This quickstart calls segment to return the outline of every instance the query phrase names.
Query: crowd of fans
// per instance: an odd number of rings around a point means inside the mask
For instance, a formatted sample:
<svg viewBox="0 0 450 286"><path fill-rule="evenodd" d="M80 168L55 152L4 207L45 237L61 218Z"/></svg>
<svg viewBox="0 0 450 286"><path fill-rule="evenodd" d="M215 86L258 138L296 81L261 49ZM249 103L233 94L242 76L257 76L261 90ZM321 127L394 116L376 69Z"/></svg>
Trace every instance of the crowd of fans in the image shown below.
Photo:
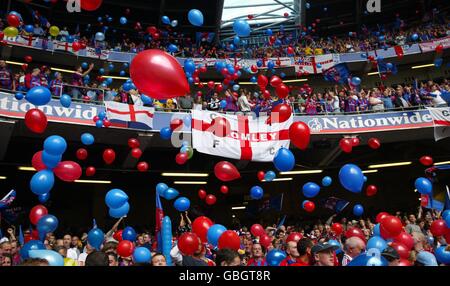
<svg viewBox="0 0 450 286"><path fill-rule="evenodd" d="M339 222L343 227L342 234L337 235L332 228L332 224L337 215L333 215L324 223L319 221L314 224L300 224L288 226L267 226L265 230L266 234L270 239L270 243L260 241L260 237L255 237L246 226L236 230L240 237L240 247L238 251L230 249L218 249L207 243L202 243L199 238L198 250L192 255L187 256L181 253L177 245L177 240L180 235L191 230L191 222L186 212L185 219L181 214L181 220L175 236L170 254L172 262L178 266L267 266L266 255L271 249L278 249L286 252L287 258L281 262L279 266L347 266L353 259L367 250L367 241L374 235L376 222L370 219L350 220L343 217ZM151 259L145 263L135 263L132 256L128 257L120 257L116 250L118 243L121 239L116 235L121 218L106 235L100 251L98 251L88 244L87 233L77 234L66 233L59 237L52 233L48 233L44 241L47 249L56 251L64 257L66 265L77 266L129 266L138 265L167 266L167 260L165 256L157 251L156 237L149 232L138 234L133 244L137 247L146 247L153 253ZM446 236L435 237L430 230L432 222L440 218L441 212L433 210L424 212L420 206L418 214L403 215L400 211L394 215L402 221L403 231L413 237L414 245L405 258L403 253L399 254L394 245L390 241L381 255L389 261L389 266L409 265L422 266L439 266L433 253L438 246L447 245ZM7 236L0 240L0 266L31 265L47 265L46 260L34 259L22 259L20 250L21 246L15 229L10 227ZM363 235L347 236L345 231L353 228L359 229ZM28 230L25 234L26 240L32 238ZM330 241L337 241L337 244Z"/></svg>

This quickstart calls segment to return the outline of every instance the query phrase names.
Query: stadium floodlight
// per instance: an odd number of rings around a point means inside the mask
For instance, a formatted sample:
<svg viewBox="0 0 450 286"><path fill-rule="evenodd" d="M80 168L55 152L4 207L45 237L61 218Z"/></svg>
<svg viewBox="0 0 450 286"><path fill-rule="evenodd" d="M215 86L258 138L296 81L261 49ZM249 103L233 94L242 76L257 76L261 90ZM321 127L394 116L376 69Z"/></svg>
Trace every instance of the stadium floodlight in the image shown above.
<svg viewBox="0 0 450 286"><path fill-rule="evenodd" d="M370 169L384 168L389 167L394 167L410 165L413 163L410 161L406 162L402 162L390 163L383 164L371 165L367 167Z"/></svg>
<svg viewBox="0 0 450 286"><path fill-rule="evenodd" d="M73 182L78 183L83 183L100 184L111 184L111 181L107 180L76 180Z"/></svg>
<svg viewBox="0 0 450 286"><path fill-rule="evenodd" d="M310 174L316 174L321 173L324 171L322 170L299 170L297 171L293 171L281 172L278 174L283 175L293 175Z"/></svg>
<svg viewBox="0 0 450 286"><path fill-rule="evenodd" d="M205 181L174 181L174 184L179 184L196 185L205 185L208 183Z"/></svg>
<svg viewBox="0 0 450 286"><path fill-rule="evenodd" d="M160 174L162 175L160 176L169 177L207 177L210 175L207 173L177 173L165 172Z"/></svg>

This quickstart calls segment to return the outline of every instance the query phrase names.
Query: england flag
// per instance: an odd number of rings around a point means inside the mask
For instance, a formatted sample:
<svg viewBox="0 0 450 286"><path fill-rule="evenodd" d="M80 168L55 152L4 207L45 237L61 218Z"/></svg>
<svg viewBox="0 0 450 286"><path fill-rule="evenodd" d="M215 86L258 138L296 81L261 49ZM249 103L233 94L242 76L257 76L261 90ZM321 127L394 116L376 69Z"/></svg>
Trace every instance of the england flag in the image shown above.
<svg viewBox="0 0 450 286"><path fill-rule="evenodd" d="M253 116L221 114L216 112L193 110L192 117L192 130L193 148L202 153L229 158L251 161L262 162L268 162L272 161L277 151L282 147L289 148L289 128L293 121L292 115L286 120L282 122L277 122L280 120L274 120L274 113L270 116L272 124L268 124L269 120L269 116L263 116L257 117Z"/></svg>
<svg viewBox="0 0 450 286"><path fill-rule="evenodd" d="M111 101L108 101L104 103L106 107L107 116L109 120L116 120L128 122L133 122L143 124L147 126L151 129L153 129L154 108L147 107L134 105L115 102Z"/></svg>
<svg viewBox="0 0 450 286"><path fill-rule="evenodd" d="M435 141L437 141L447 137L450 137L450 108L446 107L442 108L427 108L431 115L433 120L434 128Z"/></svg>

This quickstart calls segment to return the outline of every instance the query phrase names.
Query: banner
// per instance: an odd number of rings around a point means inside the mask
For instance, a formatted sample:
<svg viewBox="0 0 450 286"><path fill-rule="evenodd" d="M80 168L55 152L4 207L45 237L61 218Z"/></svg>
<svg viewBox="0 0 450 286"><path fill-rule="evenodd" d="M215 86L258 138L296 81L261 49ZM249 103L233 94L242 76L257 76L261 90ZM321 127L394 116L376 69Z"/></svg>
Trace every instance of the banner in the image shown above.
<svg viewBox="0 0 450 286"><path fill-rule="evenodd" d="M318 74L333 67L334 66L339 63L339 54L325 54L327 55L322 55L306 57L300 57L298 60L299 63L295 64L295 72L306 72L309 74Z"/></svg>
<svg viewBox="0 0 450 286"><path fill-rule="evenodd" d="M428 42L422 43L419 44L422 51L423 52L434 52L436 48L438 45L442 45L444 48L445 49L450 48L450 36L447 36L447 37Z"/></svg>
<svg viewBox="0 0 450 286"><path fill-rule="evenodd" d="M123 122L129 122L140 123L146 126L151 129L153 128L153 122L154 112L155 112L153 107L147 107L135 105L127 104L120 103L112 101L106 101L105 104L106 108L107 116L109 120L115 120Z"/></svg>
<svg viewBox="0 0 450 286"><path fill-rule="evenodd" d="M272 162L276 152L282 147L288 148L290 143L289 136L289 128L292 122L292 115L286 122L267 124L268 116L261 116L257 118L243 115L231 115L207 111L193 110L192 117L192 128L193 148L202 153L229 158L261 162ZM227 128L221 129L224 124ZM223 124L217 124L220 120Z"/></svg>
<svg viewBox="0 0 450 286"><path fill-rule="evenodd" d="M427 108L430 113L432 117L434 127L434 131L435 141L437 141L450 136L450 108L446 107L442 108Z"/></svg>

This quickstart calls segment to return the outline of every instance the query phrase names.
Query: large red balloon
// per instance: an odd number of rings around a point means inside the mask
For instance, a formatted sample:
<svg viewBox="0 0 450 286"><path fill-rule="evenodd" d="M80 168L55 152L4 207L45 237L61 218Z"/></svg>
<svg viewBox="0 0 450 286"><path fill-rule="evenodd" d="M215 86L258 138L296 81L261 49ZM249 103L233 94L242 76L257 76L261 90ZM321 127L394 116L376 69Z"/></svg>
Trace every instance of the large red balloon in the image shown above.
<svg viewBox="0 0 450 286"><path fill-rule="evenodd" d="M192 226L192 231L196 234L198 235L202 242L206 243L207 241L207 232L209 228L213 225L213 222L208 218L204 216L200 216L193 221Z"/></svg>
<svg viewBox="0 0 450 286"><path fill-rule="evenodd" d="M289 93L289 89L285 84L281 83L276 88L276 93L278 97L278 98L283 99L287 97Z"/></svg>
<svg viewBox="0 0 450 286"><path fill-rule="evenodd" d="M292 232L294 233L290 233L286 239L286 243L291 242L289 241L293 241L297 242L303 238L303 235L302 234L297 232Z"/></svg>
<svg viewBox="0 0 450 286"><path fill-rule="evenodd" d="M258 180L260 181L264 180L265 174L263 171L258 171L257 176Z"/></svg>
<svg viewBox="0 0 450 286"><path fill-rule="evenodd" d="M389 236L389 238L393 238L397 236L402 232L403 228L402 222L401 221L398 217L392 216L385 216L387 217L383 218L380 224L380 231L383 232Z"/></svg>
<svg viewBox="0 0 450 286"><path fill-rule="evenodd" d="M231 230L227 230L223 232L219 238L218 243L218 248L221 249L227 248L231 249L236 250L236 251L240 249L240 239L237 233Z"/></svg>
<svg viewBox="0 0 450 286"><path fill-rule="evenodd" d="M389 216L389 213L385 212L380 212L376 217L376 221L377 223L381 223L382 220L387 216Z"/></svg>
<svg viewBox="0 0 450 286"><path fill-rule="evenodd" d="M134 246L132 242L128 240L123 240L121 241L120 241L117 247L117 254L122 257L129 257L133 254L134 250Z"/></svg>
<svg viewBox="0 0 450 286"><path fill-rule="evenodd" d="M441 236L445 235L447 231L447 227L445 222L443 219L439 219L432 222L430 229L431 233L435 236Z"/></svg>
<svg viewBox="0 0 450 286"><path fill-rule="evenodd" d="M369 185L368 187L367 185L366 191L366 195L369 196L374 196L377 192L377 187L374 185Z"/></svg>
<svg viewBox="0 0 450 286"><path fill-rule="evenodd" d="M35 205L30 211L29 216L30 222L34 225L36 225L40 219L41 218L49 213L46 207L42 205Z"/></svg>
<svg viewBox="0 0 450 286"><path fill-rule="evenodd" d="M133 82L140 92L156 99L166 99L183 96L190 91L186 77L182 68L176 59L172 56L163 51L154 49L148 49L137 54L132 61L130 67L130 76Z"/></svg>
<svg viewBox="0 0 450 286"><path fill-rule="evenodd" d="M148 170L149 166L148 163L143 161L144 162L139 162L137 166L137 168L140 172L144 172Z"/></svg>
<svg viewBox="0 0 450 286"><path fill-rule="evenodd" d="M182 165L186 163L188 159L188 154L186 153L178 153L176 156L175 160L178 165Z"/></svg>
<svg viewBox="0 0 450 286"><path fill-rule="evenodd" d="M94 176L96 172L96 171L95 167L91 166L89 167L87 167L86 170L86 176Z"/></svg>
<svg viewBox="0 0 450 286"><path fill-rule="evenodd" d="M260 74L258 77L257 81L258 85L261 89L265 89L266 85L267 87L268 81L268 80L266 76Z"/></svg>
<svg viewBox="0 0 450 286"><path fill-rule="evenodd" d="M400 257L400 258L404 259L408 259L409 257L410 252L406 246L404 244L396 242L393 242L390 246L395 249L398 253Z"/></svg>
<svg viewBox="0 0 450 286"><path fill-rule="evenodd" d="M295 146L301 150L306 150L309 144L310 140L310 131L309 126L304 123L299 121L297 122L292 123L289 129L289 136L290 140Z"/></svg>
<svg viewBox="0 0 450 286"><path fill-rule="evenodd" d="M113 238L119 242L121 242L123 240L122 235L123 230L121 229L119 230L115 232L114 231Z"/></svg>
<svg viewBox="0 0 450 286"><path fill-rule="evenodd" d="M81 0L81 8L87 11L94 11L98 9L101 5L103 0Z"/></svg>
<svg viewBox="0 0 450 286"><path fill-rule="evenodd" d="M405 232L401 232L399 235L394 238L394 242L400 243L406 246L407 249L410 250L414 247L414 241L413 237L409 234Z"/></svg>
<svg viewBox="0 0 450 286"><path fill-rule="evenodd" d="M77 159L81 160L85 160L88 156L88 151L84 148L80 148L76 151L76 155Z"/></svg>
<svg viewBox="0 0 450 286"><path fill-rule="evenodd" d="M103 160L104 160L106 164L112 164L114 162L115 158L115 153L113 149L105 149L103 153Z"/></svg>
<svg viewBox="0 0 450 286"><path fill-rule="evenodd" d="M181 253L188 256L194 254L199 248L200 243L199 238L195 233L187 232L181 235L178 240L178 247Z"/></svg>
<svg viewBox="0 0 450 286"><path fill-rule="evenodd" d="M215 204L217 200L216 196L212 194L208 194L205 199L206 204L209 205L213 205Z"/></svg>
<svg viewBox="0 0 450 286"><path fill-rule="evenodd" d="M420 159L420 163L425 166L431 166L433 163L433 158L429 156L422 156Z"/></svg>
<svg viewBox="0 0 450 286"><path fill-rule="evenodd" d="M339 236L343 232L343 228L342 224L338 223L333 223L331 227L331 229L335 234Z"/></svg>
<svg viewBox="0 0 450 286"><path fill-rule="evenodd" d="M278 104L272 109L271 114L267 120L266 122L267 124L276 123L281 123L286 121L290 118L292 114L292 110L289 104Z"/></svg>
<svg viewBox="0 0 450 286"><path fill-rule="evenodd" d="M369 147L373 149L377 149L380 148L381 144L379 140L380 139L374 138L370 138L368 141L368 143Z"/></svg>
<svg viewBox="0 0 450 286"><path fill-rule="evenodd" d="M67 182L72 182L79 179L80 178L82 174L82 170L79 164L75 162L71 161L61 161L53 170L55 175L60 179Z"/></svg>
<svg viewBox="0 0 450 286"><path fill-rule="evenodd" d="M220 189L220 192L224 194L227 194L229 192L229 188L227 186L223 185L222 185Z"/></svg>
<svg viewBox="0 0 450 286"><path fill-rule="evenodd" d="M43 133L45 130L47 126L47 118L45 114L40 110L36 108L27 111L25 115L25 124L32 132L39 133Z"/></svg>
<svg viewBox="0 0 450 286"><path fill-rule="evenodd" d="M7 21L9 25L15 27L19 27L20 25L20 20L18 16L14 14L9 14L7 17Z"/></svg>
<svg viewBox="0 0 450 286"><path fill-rule="evenodd" d="M142 155L142 150L138 148L133 148L131 151L131 156L137 159L139 159Z"/></svg>
<svg viewBox="0 0 450 286"><path fill-rule="evenodd" d="M140 141L139 143L138 139L134 138L130 138L129 140L128 138L128 146L133 149L134 148L138 148L140 145Z"/></svg>
<svg viewBox="0 0 450 286"><path fill-rule="evenodd" d="M365 236L361 229L360 229L356 227L351 227L346 231L345 236L347 238L354 237L358 237L362 239L365 243L366 239Z"/></svg>
<svg viewBox="0 0 450 286"><path fill-rule="evenodd" d="M39 171L43 170L47 168L45 165L42 160L42 151L39 151L34 154L32 158L32 166L38 171Z"/></svg>
<svg viewBox="0 0 450 286"><path fill-rule="evenodd" d="M231 130L231 126L229 122L226 118L222 117L215 117L211 122L210 130L215 136L222 137L226 137L230 134Z"/></svg>
<svg viewBox="0 0 450 286"><path fill-rule="evenodd" d="M219 180L224 181L231 181L240 178L241 176L239 172L235 166L229 162L225 161L220 161L222 162L219 162L215 165L214 170L215 175Z"/></svg>
<svg viewBox="0 0 450 286"><path fill-rule="evenodd" d="M272 87L276 87L282 84L283 82L278 76L274 75L275 76L272 76L270 80L270 84Z"/></svg>
<svg viewBox="0 0 450 286"><path fill-rule="evenodd" d="M265 234L261 235L261 236L259 240L259 242L263 247L267 248L272 242L272 239L266 234Z"/></svg>
<svg viewBox="0 0 450 286"><path fill-rule="evenodd" d="M172 131L176 131L178 129L183 126L183 120L181 119L175 119L171 120L170 124L170 128Z"/></svg>
<svg viewBox="0 0 450 286"><path fill-rule="evenodd" d="M266 233L265 232L264 227L259 224L253 224L251 227L250 231L253 236L258 237L259 237Z"/></svg>
<svg viewBox="0 0 450 286"><path fill-rule="evenodd" d="M207 194L205 190L201 189L198 191L198 194L199 198L203 200L204 199L205 199Z"/></svg>
<svg viewBox="0 0 450 286"><path fill-rule="evenodd" d="M353 147L351 139L347 138L342 138L339 143L339 145L342 151L346 153L351 153L352 151L352 147Z"/></svg>

